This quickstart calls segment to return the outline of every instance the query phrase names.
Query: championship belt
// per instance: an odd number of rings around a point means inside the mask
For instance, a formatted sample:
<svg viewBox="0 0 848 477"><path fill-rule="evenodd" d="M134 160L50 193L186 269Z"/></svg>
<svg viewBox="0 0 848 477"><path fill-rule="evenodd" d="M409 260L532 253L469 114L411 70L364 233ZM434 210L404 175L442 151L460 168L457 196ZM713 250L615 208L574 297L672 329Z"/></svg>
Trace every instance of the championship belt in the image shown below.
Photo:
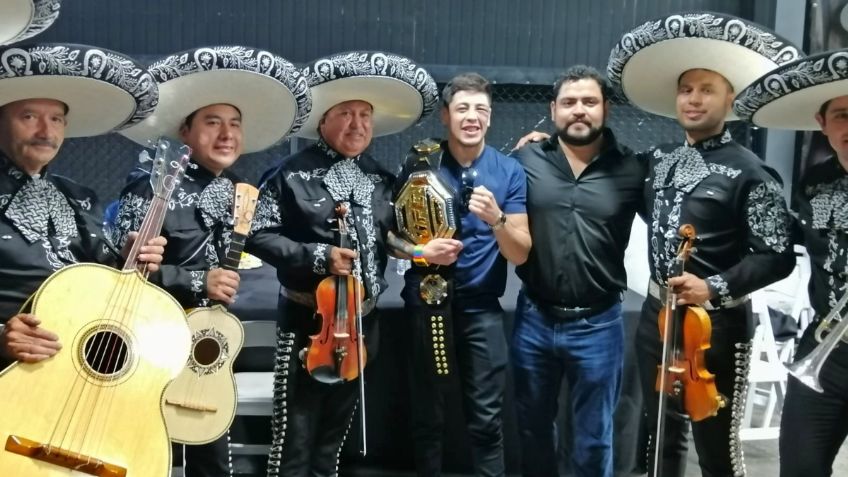
<svg viewBox="0 0 848 477"><path fill-rule="evenodd" d="M441 147L438 141L427 139L413 146L405 159L404 170L408 175L394 202L397 228L402 237L416 245L423 245L435 238L453 238L458 229L457 198L453 189L440 178L438 172L441 160ZM453 266L434 266L415 260L411 271L420 279L418 294L421 301L420 306L412 306L413 320L413 360L417 367L432 372L438 377L448 377L455 362L453 332L451 316L451 300L453 293Z"/></svg>

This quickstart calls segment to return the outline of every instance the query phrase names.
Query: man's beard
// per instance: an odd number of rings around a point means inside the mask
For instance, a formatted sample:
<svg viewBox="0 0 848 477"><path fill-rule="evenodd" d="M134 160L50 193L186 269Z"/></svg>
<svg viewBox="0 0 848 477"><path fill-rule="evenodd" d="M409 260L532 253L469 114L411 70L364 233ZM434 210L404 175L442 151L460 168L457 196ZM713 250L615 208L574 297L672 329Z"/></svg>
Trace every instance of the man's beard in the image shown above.
<svg viewBox="0 0 848 477"><path fill-rule="evenodd" d="M604 124L602 124L598 127L592 127L589 123L581 122L585 125L590 128L587 134L580 136L575 136L568 133L568 130L570 126L578 122L579 121L577 121L570 123L564 128L557 128L557 134L560 140L569 145L574 146L585 146L594 142L603 132Z"/></svg>

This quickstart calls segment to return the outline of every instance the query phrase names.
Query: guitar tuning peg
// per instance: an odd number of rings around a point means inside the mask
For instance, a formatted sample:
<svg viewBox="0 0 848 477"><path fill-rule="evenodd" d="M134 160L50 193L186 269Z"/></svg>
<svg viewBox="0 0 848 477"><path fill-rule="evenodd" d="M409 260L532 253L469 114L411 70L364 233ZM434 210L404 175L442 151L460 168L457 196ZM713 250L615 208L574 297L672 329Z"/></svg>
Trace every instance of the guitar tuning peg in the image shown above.
<svg viewBox="0 0 848 477"><path fill-rule="evenodd" d="M154 160L153 159L149 154L147 150L143 150L139 153L138 162L140 163L151 162Z"/></svg>

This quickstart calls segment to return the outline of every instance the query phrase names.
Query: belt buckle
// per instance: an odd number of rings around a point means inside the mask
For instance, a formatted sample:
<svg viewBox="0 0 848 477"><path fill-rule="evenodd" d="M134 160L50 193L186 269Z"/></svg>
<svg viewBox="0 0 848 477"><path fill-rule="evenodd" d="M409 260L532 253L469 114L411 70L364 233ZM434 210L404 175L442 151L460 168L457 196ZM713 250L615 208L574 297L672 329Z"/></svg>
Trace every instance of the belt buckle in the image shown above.
<svg viewBox="0 0 848 477"><path fill-rule="evenodd" d="M448 298L448 284L443 276L436 274L427 274L422 280L419 285L419 293L422 300L429 305L434 306L441 305L444 300Z"/></svg>

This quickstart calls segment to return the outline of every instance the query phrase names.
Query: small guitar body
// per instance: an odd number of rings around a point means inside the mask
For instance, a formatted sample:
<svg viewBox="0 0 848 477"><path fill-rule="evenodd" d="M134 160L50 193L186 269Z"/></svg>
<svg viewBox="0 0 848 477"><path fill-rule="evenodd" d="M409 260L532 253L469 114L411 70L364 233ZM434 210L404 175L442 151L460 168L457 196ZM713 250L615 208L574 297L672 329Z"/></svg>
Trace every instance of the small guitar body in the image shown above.
<svg viewBox="0 0 848 477"><path fill-rule="evenodd" d="M234 418L237 404L237 393L233 371L233 363L243 344L244 332L240 320L220 304L209 307L195 308L188 313L188 321L192 336L192 350L185 367L166 391L164 412L171 439L175 442L194 445L207 443L216 440L228 430ZM258 190L248 184L240 183L235 185L235 194L233 211L234 228L230 245L226 258L222 264L223 268L237 270L258 197Z"/></svg>
<svg viewBox="0 0 848 477"><path fill-rule="evenodd" d="M233 363L243 344L244 332L240 320L220 304L212 307L200 307L189 312L187 317L191 333L192 349L185 367L165 391L164 412L170 435L173 441L185 444L203 444L217 439L229 429L235 414L237 394L233 372Z"/></svg>

